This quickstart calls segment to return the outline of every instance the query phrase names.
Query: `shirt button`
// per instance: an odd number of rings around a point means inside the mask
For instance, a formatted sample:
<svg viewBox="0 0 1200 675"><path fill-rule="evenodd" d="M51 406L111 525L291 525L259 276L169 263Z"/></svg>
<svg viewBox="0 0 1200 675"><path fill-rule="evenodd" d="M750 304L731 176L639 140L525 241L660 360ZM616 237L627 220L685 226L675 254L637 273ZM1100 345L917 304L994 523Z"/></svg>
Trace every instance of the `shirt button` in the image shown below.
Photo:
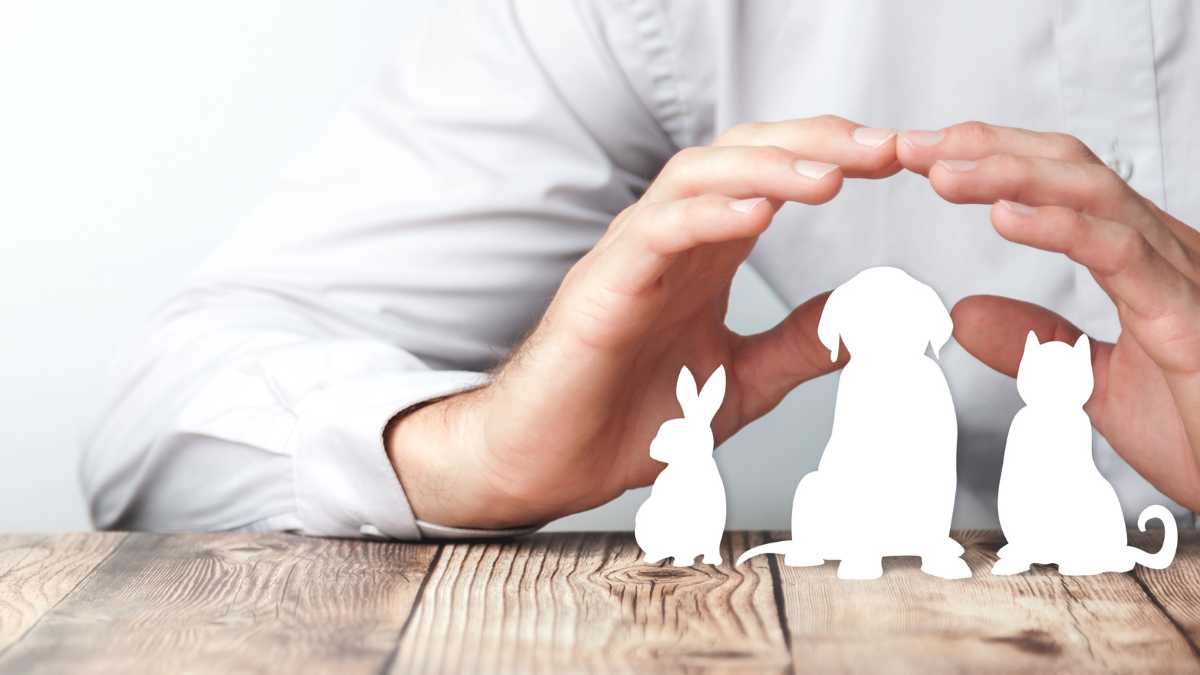
<svg viewBox="0 0 1200 675"><path fill-rule="evenodd" d="M1114 140L1111 145L1109 152L1102 155L1102 161L1113 171L1127 183L1132 177L1134 172L1134 162L1128 155L1120 150L1118 140Z"/></svg>

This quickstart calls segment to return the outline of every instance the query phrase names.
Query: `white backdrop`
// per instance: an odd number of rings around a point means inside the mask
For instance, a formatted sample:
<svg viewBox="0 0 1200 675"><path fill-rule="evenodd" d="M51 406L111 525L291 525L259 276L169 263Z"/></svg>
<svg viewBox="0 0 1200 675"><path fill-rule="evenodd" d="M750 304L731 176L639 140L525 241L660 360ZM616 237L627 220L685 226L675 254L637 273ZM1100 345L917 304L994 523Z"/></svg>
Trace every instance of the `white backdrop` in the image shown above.
<svg viewBox="0 0 1200 675"><path fill-rule="evenodd" d="M261 0L252 3L131 0L121 3L15 1L6 3L0 27L0 383L0 532L75 530L89 527L75 474L80 439L97 407L97 391L117 344L261 198L289 162L307 148L346 100L370 80L384 59L401 57L431 4L427 1L343 0L338 3ZM828 432L833 380L829 378L801 387L774 413L741 433L717 452L729 493L730 527L787 528L792 491L801 474L813 467ZM785 315L785 310L753 274L742 273L736 281L729 323L743 332L764 329ZM607 506L557 522L557 529L627 529L644 494L637 490Z"/></svg>

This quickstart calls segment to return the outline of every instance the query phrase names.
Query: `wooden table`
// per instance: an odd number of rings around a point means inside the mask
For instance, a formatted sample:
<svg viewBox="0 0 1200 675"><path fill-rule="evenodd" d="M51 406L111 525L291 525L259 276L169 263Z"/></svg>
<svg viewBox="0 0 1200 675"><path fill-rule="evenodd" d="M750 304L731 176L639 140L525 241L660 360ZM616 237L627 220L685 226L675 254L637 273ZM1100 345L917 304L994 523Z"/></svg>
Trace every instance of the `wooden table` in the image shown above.
<svg viewBox="0 0 1200 675"><path fill-rule="evenodd" d="M1082 578L1062 577L1048 567L1015 578L987 574L1000 541L998 533L958 532L976 578L950 582L922 575L915 559L890 559L881 581L838 581L833 564L818 568L789 568L766 556L736 570L729 564L743 549L783 534L732 533L725 539L724 566L687 568L642 564L630 534L547 534L504 543L414 544L313 539L286 535L163 535L106 533L0 536L0 673L146 672L285 672L343 673L620 671L627 672L1200 672L1200 537L1186 531L1178 557L1170 569Z"/></svg>

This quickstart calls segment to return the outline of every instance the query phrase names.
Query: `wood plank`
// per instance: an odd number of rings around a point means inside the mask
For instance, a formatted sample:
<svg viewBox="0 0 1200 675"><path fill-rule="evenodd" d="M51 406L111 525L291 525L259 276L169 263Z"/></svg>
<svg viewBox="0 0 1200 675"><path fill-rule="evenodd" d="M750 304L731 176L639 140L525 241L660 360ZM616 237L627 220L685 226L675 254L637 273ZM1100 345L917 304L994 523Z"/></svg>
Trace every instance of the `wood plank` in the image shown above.
<svg viewBox="0 0 1200 675"><path fill-rule="evenodd" d="M1133 573L1146 591L1188 641L1195 654L1200 660L1200 531L1193 529L1180 530L1179 550L1173 564L1164 570L1151 570L1137 566ZM1161 540L1161 532L1153 532L1146 535L1131 535L1131 543L1152 551L1157 549Z"/></svg>
<svg viewBox="0 0 1200 675"><path fill-rule="evenodd" d="M795 672L878 672L883 664L890 673L989 672L1194 672L1198 664L1192 649L1129 574L1109 574L1090 577L1062 577L1051 567L1035 567L1032 573L1004 578L989 575L1000 540L998 533L963 532L956 535L967 549L966 558L975 576L972 580L947 581L922 574L917 559L902 558L885 561L884 578L875 581L849 582L837 580L835 563L813 568L780 567ZM757 558L752 564L764 569L768 562Z"/></svg>
<svg viewBox="0 0 1200 675"><path fill-rule="evenodd" d="M19 673L102 671L128 673L250 672L376 673L385 667L438 547L428 545L315 539L296 536L243 534L169 535L131 534L122 546L0 659L0 672Z"/></svg>
<svg viewBox="0 0 1200 675"><path fill-rule="evenodd" d="M49 610L63 599L117 547L126 535L117 533L76 533L61 535L0 535L0 654L20 638Z"/></svg>
<svg viewBox="0 0 1200 675"><path fill-rule="evenodd" d="M771 571L763 567L732 569L734 552L763 541L760 536L731 533L723 544L724 565L717 567L674 568L663 564L646 565L630 534L545 534L510 543L447 546L428 579L424 595L402 640L392 672L576 672L580 671L659 672L784 672L788 666L788 654L773 592Z"/></svg>

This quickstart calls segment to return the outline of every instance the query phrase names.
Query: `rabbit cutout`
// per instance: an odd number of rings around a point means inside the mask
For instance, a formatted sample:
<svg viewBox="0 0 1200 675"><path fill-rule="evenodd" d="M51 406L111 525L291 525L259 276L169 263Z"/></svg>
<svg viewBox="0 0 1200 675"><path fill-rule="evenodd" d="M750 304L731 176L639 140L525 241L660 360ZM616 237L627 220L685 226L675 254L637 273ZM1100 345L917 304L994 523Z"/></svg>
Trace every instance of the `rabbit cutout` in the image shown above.
<svg viewBox="0 0 1200 675"><path fill-rule="evenodd" d="M635 539L645 554L645 561L652 563L671 557L675 566L691 566L698 555L703 555L702 563L721 564L720 547L726 521L726 498L723 482L713 457L714 441L710 425L723 400L726 387L726 374L722 365L713 373L699 393L693 375L686 367L682 368L676 385L676 395L685 417L664 421L650 445L650 458L667 464L655 480L649 497L639 508L635 517Z"/></svg>
<svg viewBox="0 0 1200 675"><path fill-rule="evenodd" d="M1016 413L1009 430L998 492L999 521L1008 542L999 552L991 573L999 575L1017 574L1028 570L1031 564L1057 563L1061 575L1081 575L1130 571L1136 563L1159 570L1170 565L1176 552L1178 536L1176 520L1162 505L1150 505L1140 515L1137 526L1144 532L1149 518L1161 519L1165 529L1163 545L1154 554L1129 546L1123 512L1115 491L1095 466L1092 451L1092 426L1083 406L1093 393L1093 378L1090 344L1085 334L1073 346L1060 342L1041 343L1030 330L1018 370L1017 389L1026 406Z"/></svg>
<svg viewBox="0 0 1200 675"><path fill-rule="evenodd" d="M739 557L738 564L761 553L783 553L788 566L812 566L839 559L838 577L845 579L871 579L882 575L882 556L921 556L923 572L945 578L969 578L971 570L961 558L963 547L949 537L956 487L957 422L948 384L936 361L925 354L928 347L935 357L950 338L953 325L945 306L932 289L895 267L867 268L832 292L821 315L816 334L836 361L841 341L853 357L842 371L837 392L832 430L817 470L804 476L796 489L792 507L792 540L756 546Z"/></svg>

